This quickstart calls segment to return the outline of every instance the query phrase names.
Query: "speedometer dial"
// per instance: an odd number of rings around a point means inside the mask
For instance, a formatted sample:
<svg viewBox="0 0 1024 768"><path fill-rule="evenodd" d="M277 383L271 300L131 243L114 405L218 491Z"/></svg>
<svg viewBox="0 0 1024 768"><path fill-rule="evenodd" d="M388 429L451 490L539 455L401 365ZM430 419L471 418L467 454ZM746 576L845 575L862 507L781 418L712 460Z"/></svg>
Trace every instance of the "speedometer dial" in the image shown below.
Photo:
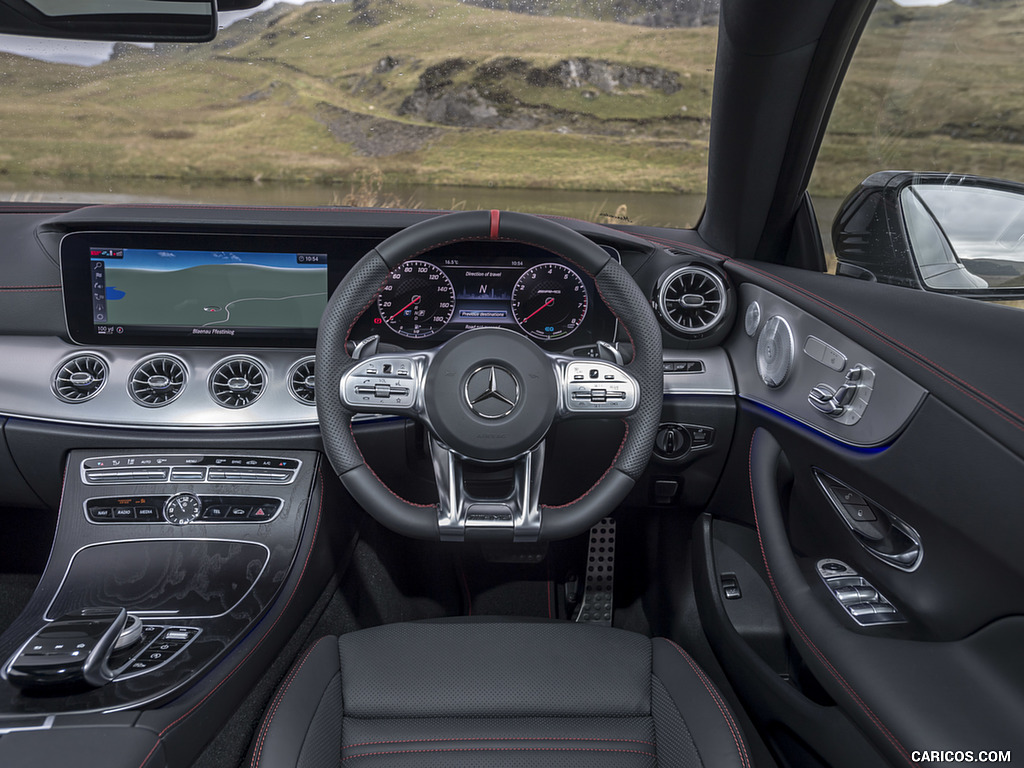
<svg viewBox="0 0 1024 768"><path fill-rule="evenodd" d="M394 269L377 297L378 310L384 323L398 334L410 338L423 338L438 333L451 319L454 311L455 297L453 286L447 275L438 267L425 261L409 260Z"/></svg>
<svg viewBox="0 0 1024 768"><path fill-rule="evenodd" d="M545 263L530 268L521 275L513 288L511 301L513 316L522 329L531 336L543 340L554 340L570 335L578 328L585 318L588 306L588 296L584 283L578 274L566 266L555 263Z"/></svg>

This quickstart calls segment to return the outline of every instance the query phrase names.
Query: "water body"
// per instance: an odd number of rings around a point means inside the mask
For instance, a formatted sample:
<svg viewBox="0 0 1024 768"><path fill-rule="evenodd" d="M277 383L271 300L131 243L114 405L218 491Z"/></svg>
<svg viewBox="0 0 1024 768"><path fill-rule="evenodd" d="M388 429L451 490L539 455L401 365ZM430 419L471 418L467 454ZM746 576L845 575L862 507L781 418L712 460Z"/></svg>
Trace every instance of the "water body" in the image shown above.
<svg viewBox="0 0 1024 768"><path fill-rule="evenodd" d="M451 186L389 186L371 192L390 207L396 206L448 210L499 209L564 216L593 221L687 228L695 227L704 208L704 196L657 193L519 189ZM36 179L0 179L0 200L32 202L75 202L117 204L146 203L277 206L339 206L351 195L366 197L360 190L343 184L335 185L236 182L187 184L169 180L117 180L116 186L88 180ZM831 251L830 223L841 201L831 199L816 199L815 203L826 251Z"/></svg>

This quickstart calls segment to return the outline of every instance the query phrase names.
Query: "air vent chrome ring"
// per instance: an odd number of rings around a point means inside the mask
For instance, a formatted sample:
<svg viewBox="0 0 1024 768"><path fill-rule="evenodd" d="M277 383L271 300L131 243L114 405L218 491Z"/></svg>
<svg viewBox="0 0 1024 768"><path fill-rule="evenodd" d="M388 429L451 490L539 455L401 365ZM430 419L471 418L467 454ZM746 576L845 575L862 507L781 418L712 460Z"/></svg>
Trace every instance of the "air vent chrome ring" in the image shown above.
<svg viewBox="0 0 1024 768"><path fill-rule="evenodd" d="M74 356L66 360L55 370L51 380L51 388L54 395L64 402L77 404L92 399L102 390L108 378L109 368L107 362L96 354L88 353Z"/></svg>
<svg viewBox="0 0 1024 768"><path fill-rule="evenodd" d="M145 407L155 408L167 405L179 397L184 390L188 378L187 369L183 361L175 357L167 355L156 355L142 360L133 368L127 383L128 392L133 401Z"/></svg>
<svg viewBox="0 0 1024 768"><path fill-rule="evenodd" d="M309 356L301 359L294 364L288 374L288 390L293 398L304 405L315 405L315 356Z"/></svg>
<svg viewBox="0 0 1024 768"><path fill-rule="evenodd" d="M214 400L224 407L234 409L247 407L260 398L266 389L268 378L266 368L255 358L243 356L235 356L222 361L215 366L209 378L209 391Z"/></svg>
<svg viewBox="0 0 1024 768"><path fill-rule="evenodd" d="M655 307L662 321L674 332L689 338L699 338L715 330L726 316L728 308L728 297L725 282L713 269L697 264L689 264L672 271L659 280L656 297Z"/></svg>

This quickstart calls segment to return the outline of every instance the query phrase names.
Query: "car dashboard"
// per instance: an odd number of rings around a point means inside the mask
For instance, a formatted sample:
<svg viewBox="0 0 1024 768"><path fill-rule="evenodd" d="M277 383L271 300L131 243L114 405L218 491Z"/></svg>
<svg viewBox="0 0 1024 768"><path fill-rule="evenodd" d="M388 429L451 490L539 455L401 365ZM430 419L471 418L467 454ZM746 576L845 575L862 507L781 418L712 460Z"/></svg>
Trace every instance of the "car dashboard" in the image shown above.
<svg viewBox="0 0 1024 768"><path fill-rule="evenodd" d="M232 700L224 683L242 669L248 687L299 621L334 567L319 552L328 528L335 541L353 535L361 514L324 459L316 405L316 336L322 307L348 271L384 240L439 212L347 209L267 209L137 206L70 207L0 214L4 282L0 307L1 477L9 510L58 510L53 547L43 575L26 608L0 638L0 727L32 731L60 716L89 717L140 711L157 732L185 714ZM698 245L694 233L567 223L621 263L650 302L660 323L663 349L663 402L652 460L624 503L633 509L704 510L723 477L742 401L787 416L832 440L868 450L893 440L925 395L875 356L769 291L738 282L741 272ZM474 329L506 329L531 340L546 352L593 361L629 362L632 348L589 274L563 256L524 242L467 240L411 254L390 272L347 333L350 355L431 349ZM18 661L60 615L83 604L109 610L125 605L140 623L143 639L119 654L105 686L56 698L17 691ZM428 509L438 500L424 428L406 418L362 414L352 428L364 460L388 487ZM619 419L566 421L548 434L541 500L553 507L586 493L622 443ZM854 369L866 371L856 423L847 424L807 404L807 389ZM508 482L498 473L473 482Z"/></svg>

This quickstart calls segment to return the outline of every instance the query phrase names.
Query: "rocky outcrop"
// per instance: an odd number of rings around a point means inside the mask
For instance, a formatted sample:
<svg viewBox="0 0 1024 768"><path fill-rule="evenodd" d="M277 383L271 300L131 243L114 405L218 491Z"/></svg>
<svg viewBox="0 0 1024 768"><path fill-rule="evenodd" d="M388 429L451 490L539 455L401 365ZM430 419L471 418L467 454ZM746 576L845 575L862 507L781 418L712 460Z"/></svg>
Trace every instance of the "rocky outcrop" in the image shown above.
<svg viewBox="0 0 1024 768"><path fill-rule="evenodd" d="M598 16L603 19L654 27L686 27L717 26L721 0L611 0L598 9ZM534 15L555 15L562 12L559 5L549 0L462 0L469 4L491 9Z"/></svg>
<svg viewBox="0 0 1024 768"><path fill-rule="evenodd" d="M529 84L573 88L593 87L604 93L640 88L660 91L666 95L671 95L681 89L677 73L656 67L636 67L587 58L566 59L545 70L531 69L526 75Z"/></svg>
<svg viewBox="0 0 1024 768"><path fill-rule="evenodd" d="M351 144L355 153L362 156L379 157L417 151L429 142L441 136L444 129L413 125L358 113L325 103L319 103L316 108L315 119L327 128L334 138L341 142Z"/></svg>
<svg viewBox="0 0 1024 768"><path fill-rule="evenodd" d="M458 57L427 68L421 75L416 89L399 107L398 114L442 125L481 128L532 129L550 122L563 122L568 119L578 119L577 114L542 104L526 104L512 94L509 84L520 81L537 88L582 89L586 98L595 98L600 94L612 95L647 90L669 95L681 90L678 74L658 67L638 67L590 58L566 59L547 67L538 67L520 57L503 57L478 64Z"/></svg>

